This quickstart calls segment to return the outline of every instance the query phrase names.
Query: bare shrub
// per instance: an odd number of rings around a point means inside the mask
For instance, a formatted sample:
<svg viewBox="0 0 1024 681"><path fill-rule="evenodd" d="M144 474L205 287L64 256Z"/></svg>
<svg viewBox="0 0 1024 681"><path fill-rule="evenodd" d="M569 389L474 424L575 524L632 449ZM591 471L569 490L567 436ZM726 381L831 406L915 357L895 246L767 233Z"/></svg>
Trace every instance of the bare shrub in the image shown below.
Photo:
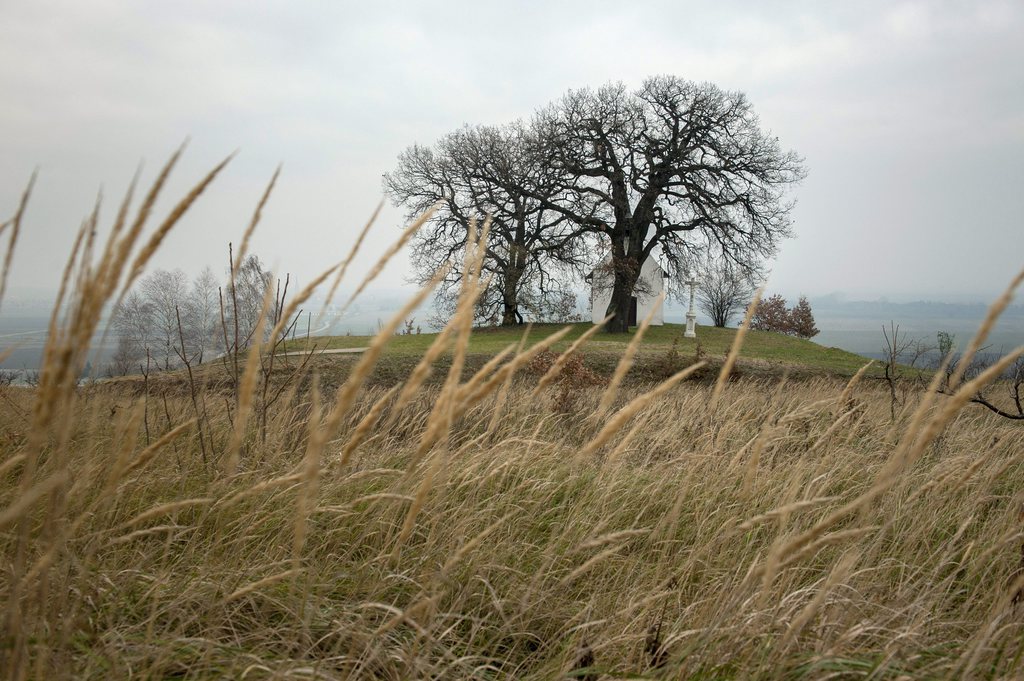
<svg viewBox="0 0 1024 681"><path fill-rule="evenodd" d="M558 413L567 414L575 411L581 394L585 388L606 385L607 379L585 366L583 356L579 353L574 353L566 359L554 383L553 409ZM535 356L527 367L528 372L539 377L547 373L559 358L559 354L549 350L545 350Z"/></svg>
<svg viewBox="0 0 1024 681"><path fill-rule="evenodd" d="M890 322L889 328L882 327L884 342L884 376L889 390L890 400L890 414L893 421L905 404L912 389L920 390L924 386L923 379L917 367L936 348L919 338L911 337L894 322Z"/></svg>
<svg viewBox="0 0 1024 681"><path fill-rule="evenodd" d="M1001 381L977 391L971 398L972 403L980 405L1002 418L1024 421L1024 358L1017 358L1005 371ZM940 358L935 367L943 370L943 376L938 389L940 393L949 395L955 392L954 382L956 375L968 380L976 377L991 367L997 360L991 356L986 356L987 346L977 347L973 355L962 357L957 354L954 335L941 330L937 335L937 347ZM1005 390L1005 394L1001 397L994 396L1001 385Z"/></svg>

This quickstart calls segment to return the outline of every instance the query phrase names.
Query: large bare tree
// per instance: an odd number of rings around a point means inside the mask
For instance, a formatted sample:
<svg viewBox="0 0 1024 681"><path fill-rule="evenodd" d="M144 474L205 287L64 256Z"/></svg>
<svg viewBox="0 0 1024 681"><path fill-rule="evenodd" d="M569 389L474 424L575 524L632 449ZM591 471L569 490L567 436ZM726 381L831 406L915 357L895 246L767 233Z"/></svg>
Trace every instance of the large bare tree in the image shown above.
<svg viewBox="0 0 1024 681"><path fill-rule="evenodd" d="M606 328L614 333L627 331L629 304L643 262L659 246L669 266L676 267L704 249L715 249L738 270L747 270L775 252L779 240L789 234L791 203L784 201L784 190L805 175L801 159L792 151L783 151L777 139L764 131L744 94L724 91L714 85L665 76L647 79L634 93L621 84L572 91L534 116L531 139L537 146L532 157L544 171L546 193L529 193L541 205L562 214L578 227L606 239L611 251L614 285L608 312L615 315Z"/></svg>
<svg viewBox="0 0 1024 681"><path fill-rule="evenodd" d="M586 251L579 236L583 233L564 211L552 209L554 191L560 191L538 159L532 155L538 147L528 139L531 130L519 122L501 127L465 127L444 136L432 147L414 145L401 154L396 169L384 176L385 187L396 203L404 206L412 217L438 205L434 218L414 237L412 259L419 282L427 281L447 261L454 265L438 292L442 301L449 299L462 280L461 258L471 221L490 217L491 223L482 271L489 284L480 301L476 317L505 325L523 323L524 312L538 319L554 302L566 298L566 281L583 267Z"/></svg>

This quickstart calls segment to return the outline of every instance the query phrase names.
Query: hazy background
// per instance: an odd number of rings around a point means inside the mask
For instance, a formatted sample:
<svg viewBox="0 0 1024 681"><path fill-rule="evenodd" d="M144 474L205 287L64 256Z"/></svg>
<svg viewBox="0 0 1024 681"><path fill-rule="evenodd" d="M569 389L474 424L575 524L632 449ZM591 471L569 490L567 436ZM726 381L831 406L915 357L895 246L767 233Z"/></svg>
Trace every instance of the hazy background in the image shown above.
<svg viewBox="0 0 1024 681"><path fill-rule="evenodd" d="M207 263L222 271L228 242L238 238L276 164L284 162L283 174L254 243L256 253L304 281L342 256L382 196L380 179L406 145L429 142L464 123L498 123L524 116L571 88L622 80L633 86L650 74L669 73L747 92L765 126L805 157L810 177L795 189L795 238L782 244L769 290L825 300L930 300L970 303L990 300L1024 263L1024 2L759 2L741 3L639 2L409 3L5 1L0 12L0 213L10 214L32 169L40 172L12 275L13 298L0 314L0 329L11 333L18 301L48 300L76 229L102 187L108 219L141 160L146 181L186 136L192 139L159 212L221 158L237 148L241 153L172 234L154 266L196 272ZM401 293L407 265L402 258L390 267L366 303L372 308ZM376 254L397 235L402 212L388 205L367 248ZM352 275L358 278L369 265L366 258ZM819 326L832 333L821 308Z"/></svg>

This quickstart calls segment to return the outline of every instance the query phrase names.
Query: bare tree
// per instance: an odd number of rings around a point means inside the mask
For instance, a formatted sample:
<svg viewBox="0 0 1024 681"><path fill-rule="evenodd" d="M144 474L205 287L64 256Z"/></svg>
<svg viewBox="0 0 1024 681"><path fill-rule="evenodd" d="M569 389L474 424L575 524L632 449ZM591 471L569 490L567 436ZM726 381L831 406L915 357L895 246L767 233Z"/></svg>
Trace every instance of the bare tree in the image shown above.
<svg viewBox="0 0 1024 681"><path fill-rule="evenodd" d="M883 350L884 368L884 375L890 394L890 408L891 418L895 420L897 414L906 402L910 389L919 385L921 377L917 370L920 362L937 348L921 339L912 337L901 329L895 322L891 321L888 330L883 324L882 328L885 345Z"/></svg>
<svg viewBox="0 0 1024 681"><path fill-rule="evenodd" d="M207 266L190 284L182 270L157 270L140 280L136 288L129 292L116 312L112 321L119 342L106 371L112 376L139 372L143 362L150 362L154 368L165 370L180 366L201 363L207 354L222 347L228 337L221 329L220 291L213 271ZM233 294L225 310L225 320L233 327L238 322L238 334L229 334L232 340L237 339L240 349L247 347L251 341L272 276L256 255L251 255L244 260L229 287ZM269 315L278 314L272 305Z"/></svg>
<svg viewBox="0 0 1024 681"><path fill-rule="evenodd" d="M152 341L152 307L138 290L132 290L127 295L114 315L113 326L117 335L117 346L107 370L109 375L125 375L138 371L140 364L146 357Z"/></svg>
<svg viewBox="0 0 1024 681"><path fill-rule="evenodd" d="M1006 388L1016 413L984 403L979 399L974 400L991 410L995 407L994 411L999 415L1014 420L1024 420L1024 397L1021 392L1024 388L1024 356L1017 359L1010 369ZM978 394L977 398L984 398Z"/></svg>
<svg viewBox="0 0 1024 681"><path fill-rule="evenodd" d="M570 323L582 321L582 316L579 309L577 295L574 290L566 290L561 292L549 292L542 302L535 304L531 303L529 306L538 322L555 323Z"/></svg>
<svg viewBox="0 0 1024 681"><path fill-rule="evenodd" d="M693 268L693 275L696 281L696 296L699 309L710 317L714 326L721 328L727 327L732 318L743 311L751 300L755 289L752 279L755 275L741 270L725 259L717 259L705 256L699 259ZM676 277L676 285L683 297L688 293L684 286L686 277L684 271L680 270Z"/></svg>
<svg viewBox="0 0 1024 681"><path fill-rule="evenodd" d="M273 285L273 276L256 254L249 254L243 261L236 272L233 282L229 282L228 288L231 299L226 309L228 327L238 329L232 341L236 351L248 347L253 340L268 289ZM277 313L273 306L268 311L268 318L273 319ZM265 333L269 332L269 323L265 329Z"/></svg>
<svg viewBox="0 0 1024 681"><path fill-rule="evenodd" d="M130 344L122 338L118 338L118 343L107 365L106 371L106 375L110 377L117 376L124 376L132 373L138 369L137 358L133 354Z"/></svg>
<svg viewBox="0 0 1024 681"><path fill-rule="evenodd" d="M178 320L178 307L186 300L188 288L187 278L183 271L177 269L172 271L156 270L144 278L139 283L139 290L150 311L150 347L157 364L168 371L177 354L176 349L179 343Z"/></svg>
<svg viewBox="0 0 1024 681"><path fill-rule="evenodd" d="M1024 357L1020 357L1010 366L1000 381L977 392L969 399L972 403L981 405L1002 418L1024 421ZM951 384L952 376L959 371L961 362L968 361L967 366L962 369L961 380L970 380L993 365L995 360L990 356L986 356L987 347L981 347L971 357L966 360L956 354L955 335L941 330L938 334L938 348L940 355L939 367L945 367L945 375L939 387L939 393L953 395L956 389ZM1005 398L997 398L992 395L995 388L1001 385L1006 391Z"/></svg>
<svg viewBox="0 0 1024 681"><path fill-rule="evenodd" d="M184 321L184 338L183 343L187 342L197 356L197 361L201 363L206 354L217 349L219 345L219 318L218 281L212 269L208 265L193 279L188 298L184 302L182 310Z"/></svg>
<svg viewBox="0 0 1024 681"><path fill-rule="evenodd" d="M442 137L433 147L412 146L400 155L397 168L384 176L384 186L397 203L405 206L411 218L437 205L435 216L415 235L412 259L418 284L429 280L442 265L449 262L454 266L439 288L440 309L445 307L463 279L462 258L471 221L482 223L485 216L491 219L483 266L483 279L490 281L478 304L477 316L479 320L506 325L523 323L525 314L534 316L553 299L564 297L566 279L581 272L586 255L576 227L561 213L546 207L555 188L547 181L544 167L530 154L538 147L527 138L531 131L519 122L502 127L465 127Z"/></svg>
<svg viewBox="0 0 1024 681"><path fill-rule="evenodd" d="M558 211L578 227L606 239L612 251L615 280L608 312L616 314L606 327L609 331L626 332L630 300L639 275L639 265L659 246L670 268L678 268L696 253L713 247L737 268L747 270L774 252L780 239L788 235L791 204L783 201L783 190L804 176L802 161L794 152L783 151L777 139L763 131L744 94L724 91L711 84L698 84L670 76L648 78L635 93L620 84L574 91L536 115L533 124L539 162L548 185L558 190L545 195L532 194L542 205Z"/></svg>

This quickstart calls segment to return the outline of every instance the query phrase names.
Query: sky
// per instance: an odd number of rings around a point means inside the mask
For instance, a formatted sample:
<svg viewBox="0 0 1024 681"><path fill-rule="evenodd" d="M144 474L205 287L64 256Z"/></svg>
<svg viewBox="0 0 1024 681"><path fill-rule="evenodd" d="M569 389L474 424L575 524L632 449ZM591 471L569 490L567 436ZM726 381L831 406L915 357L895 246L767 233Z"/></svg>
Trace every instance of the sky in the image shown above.
<svg viewBox="0 0 1024 681"><path fill-rule="evenodd" d="M184 139L190 142L157 211L161 217L208 169L237 149L238 155L173 232L153 265L196 273L206 264L224 270L229 240L237 243L266 184L279 163L283 171L252 246L265 261L304 282L342 258L383 196L381 178L406 146L429 143L464 124L498 124L527 116L570 89L621 81L635 87L650 75L670 74L746 93L764 126L804 158L809 176L791 191L795 237L780 244L768 288L791 296L840 292L852 298L989 300L1024 266L1024 2L518 2L122 2L110 0L3 0L0 17L0 215L11 215L31 172L39 170L10 281L15 293L54 289L78 226L102 191L106 226L139 164L144 186ZM400 232L404 212L387 202L348 281L353 285ZM407 260L399 256L374 285L380 290L401 288L409 274Z"/></svg>

